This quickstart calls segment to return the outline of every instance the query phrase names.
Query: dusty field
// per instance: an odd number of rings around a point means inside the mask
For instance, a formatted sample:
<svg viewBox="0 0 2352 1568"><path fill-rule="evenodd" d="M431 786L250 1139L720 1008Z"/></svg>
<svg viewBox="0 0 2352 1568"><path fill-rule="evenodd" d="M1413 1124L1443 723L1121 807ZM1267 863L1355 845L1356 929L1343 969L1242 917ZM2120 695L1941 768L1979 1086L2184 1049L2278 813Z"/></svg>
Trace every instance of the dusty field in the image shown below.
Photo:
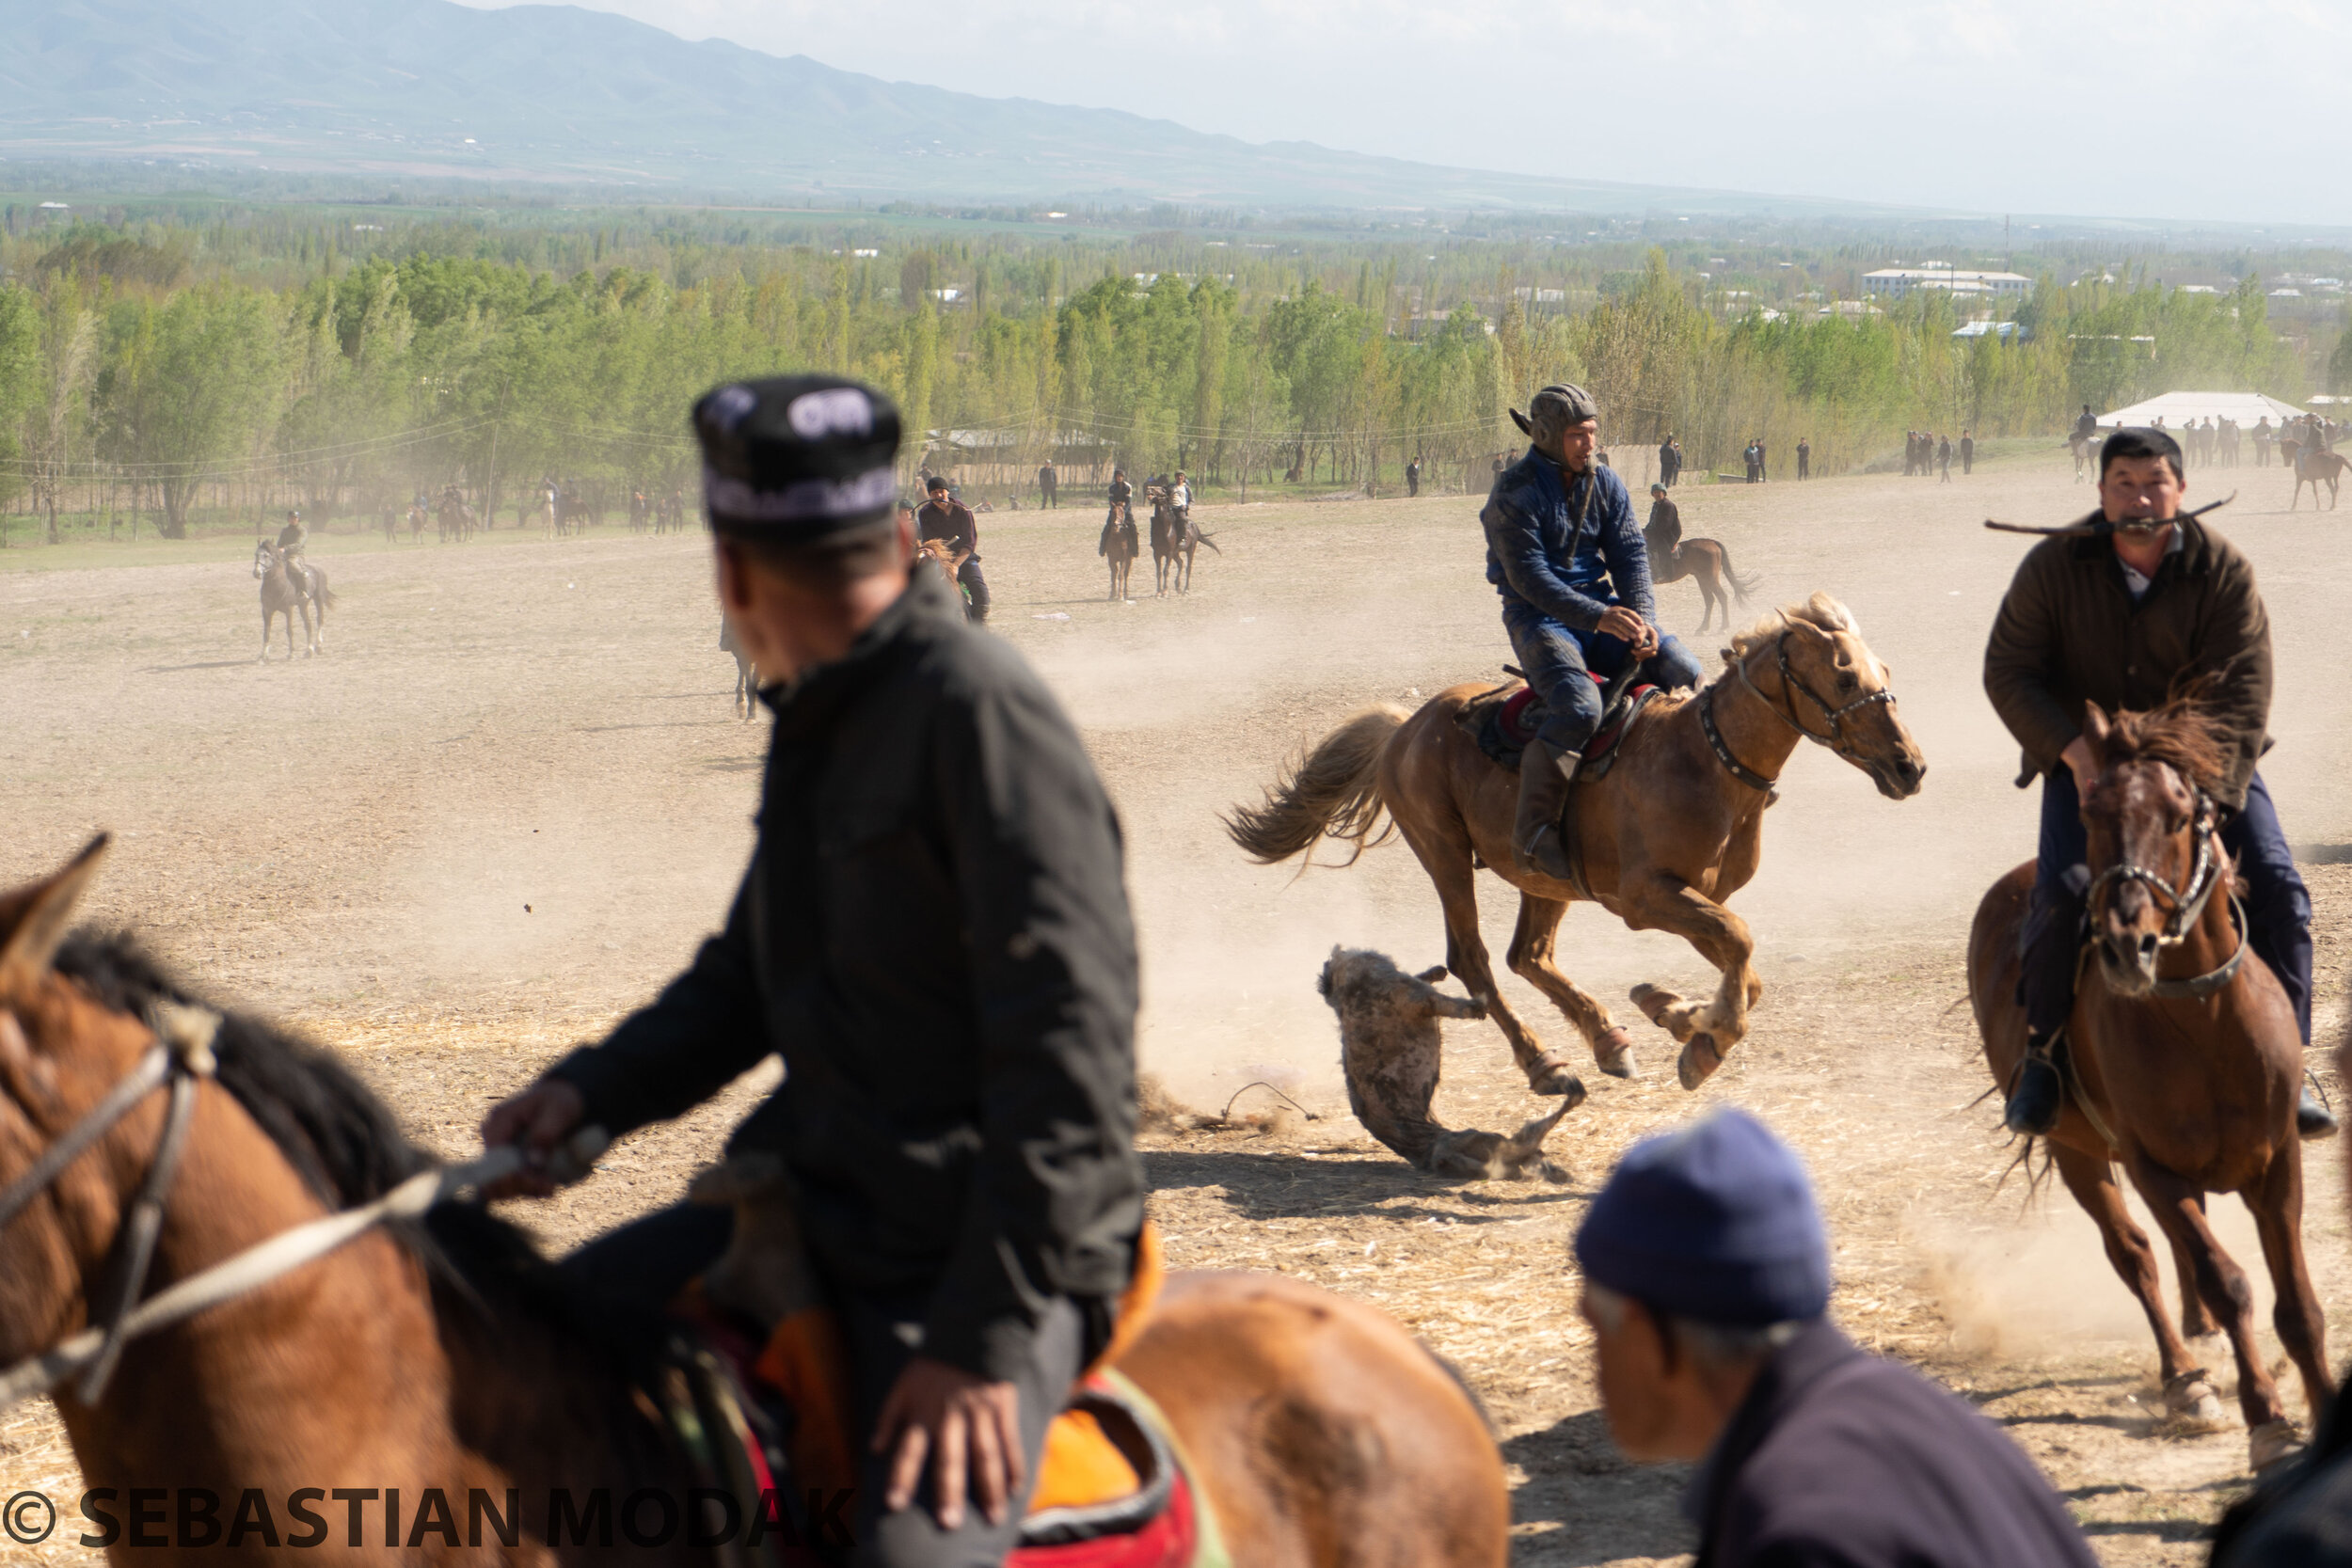
<svg viewBox="0 0 2352 1568"><path fill-rule="evenodd" d="M1726 1099L1767 1116L1812 1162L1836 1231L1838 1318L1864 1341L1920 1365L1979 1402L2042 1464L2113 1564L2201 1561L2201 1532L2243 1484L2244 1434L2174 1440L2152 1432L2153 1347L2072 1204L2026 1201L1984 1089L1961 986L1961 943L1979 892L2032 847L2033 803L1977 681L1982 635L2024 542L1980 531L1983 515L2058 522L2086 501L2058 452L1948 485L1884 478L1686 491L1686 531L1724 540L1769 602L1825 587L1846 598L1883 657L1931 766L1925 795L1899 806L1823 752L1798 754L1768 828L1762 874L1735 902L1756 927L1768 993L1752 1038L1699 1097L1674 1086L1667 1041L1618 998L1638 979L1691 990L1712 975L1678 942L1572 911L1562 963L1639 1029L1643 1080L1606 1080L1551 1139L1570 1186L1438 1183L1373 1146L1344 1111L1333 1023L1312 983L1333 942L1378 946L1416 968L1443 957L1435 897L1401 846L1343 872L1251 868L1222 837L1215 813L1258 789L1281 755L1359 705L1492 673L1505 657L1472 507L1458 499L1221 509L1189 600L1106 605L1087 508L983 518L999 630L1033 657L1077 715L1126 817L1147 968L1143 1060L1200 1107L1269 1079L1318 1114L1265 1133L1152 1138L1147 1158L1173 1261L1284 1270L1378 1302L1461 1365L1496 1414L1516 1481L1521 1563L1671 1561L1694 1544L1674 1505L1684 1475L1622 1463L1597 1415L1565 1244L1611 1160L1630 1138ZM357 1061L426 1142L459 1153L486 1104L651 992L723 912L747 846L766 727L732 721L701 539L520 540L503 533L461 548L329 539L315 546L342 597L322 659L254 666L255 593L236 540L123 553L21 551L0 555L0 762L8 815L0 886L48 868L100 825L120 835L93 914L135 927L207 988L294 1021ZM2319 899L2322 1032L2341 1023L2352 798L2337 768L2352 699L2329 634L2351 578L2329 518L2271 512L2289 481L2249 468L2222 524L2258 561L2281 645L2271 779ZM749 1084L696 1117L622 1145L593 1181L526 1216L561 1247L674 1196L755 1092ZM1453 1125L1516 1126L1531 1105L1491 1025L1455 1022L1440 1114ZM0 1419L0 1488L71 1493L71 1459L44 1405ZM2318 1160L2307 1238L2325 1301L2347 1300L2344 1212L2332 1151ZM1698 595L1688 582L1662 591L1669 628L1692 636ZM1554 1038L1565 1028L1531 990L1506 979L1525 1015ZM1513 906L1486 880L1489 941L1505 942ZM2226 1231L2252 1265L2251 1226L2226 1201Z"/></svg>

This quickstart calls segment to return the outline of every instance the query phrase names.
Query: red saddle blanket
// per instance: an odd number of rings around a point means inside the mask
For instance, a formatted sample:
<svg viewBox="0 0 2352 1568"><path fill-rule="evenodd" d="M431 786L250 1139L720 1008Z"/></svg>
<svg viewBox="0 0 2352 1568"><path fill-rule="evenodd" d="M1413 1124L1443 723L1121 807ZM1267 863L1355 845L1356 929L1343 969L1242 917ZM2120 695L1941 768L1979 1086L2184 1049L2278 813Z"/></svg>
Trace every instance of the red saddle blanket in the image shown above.
<svg viewBox="0 0 2352 1568"><path fill-rule="evenodd" d="M1544 716L1544 706L1532 687L1518 683L1494 689L1466 704L1456 720L1494 762L1516 770L1521 752L1535 738ZM1623 693L1604 716L1602 725L1584 748L1585 778L1603 777L1609 760L1636 718L1661 689L1650 684L1638 684ZM1596 686L1607 685L1596 674Z"/></svg>

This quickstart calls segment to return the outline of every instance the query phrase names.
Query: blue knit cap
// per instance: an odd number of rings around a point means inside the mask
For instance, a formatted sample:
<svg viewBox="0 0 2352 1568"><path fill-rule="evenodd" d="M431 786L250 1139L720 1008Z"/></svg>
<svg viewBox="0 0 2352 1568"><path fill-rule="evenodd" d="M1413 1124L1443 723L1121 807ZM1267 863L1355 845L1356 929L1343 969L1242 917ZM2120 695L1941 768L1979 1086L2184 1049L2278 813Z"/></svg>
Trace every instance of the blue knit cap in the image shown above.
<svg viewBox="0 0 2352 1568"><path fill-rule="evenodd" d="M1807 1177L1798 1158L1760 1122L1741 1110L1726 1106L1687 1126L1645 1139L1629 1149L1594 1202L1574 1243L1578 1260L1587 1279L1670 1316L1725 1325L1751 1326L1819 1317L1826 1310L1830 1283L1826 1236Z"/></svg>

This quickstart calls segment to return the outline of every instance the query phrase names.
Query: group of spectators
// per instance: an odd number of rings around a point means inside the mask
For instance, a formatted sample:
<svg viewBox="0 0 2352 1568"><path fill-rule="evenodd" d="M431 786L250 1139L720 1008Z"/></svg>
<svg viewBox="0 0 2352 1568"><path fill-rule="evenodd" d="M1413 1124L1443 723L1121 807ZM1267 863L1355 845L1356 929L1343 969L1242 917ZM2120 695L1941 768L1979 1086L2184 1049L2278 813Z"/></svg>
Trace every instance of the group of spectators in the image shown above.
<svg viewBox="0 0 2352 1568"><path fill-rule="evenodd" d="M1923 477L1939 474L1942 483L1950 483L1950 467L1957 455L1964 476L1972 472L1976 447L1972 432L1963 429L1957 443L1948 436L1924 431L1906 431L1903 475Z"/></svg>
<svg viewBox="0 0 2352 1568"><path fill-rule="evenodd" d="M2257 467L2271 466L2275 449L2282 442L2294 442L2305 451L2331 451L2333 436L2341 429L2316 413L2285 420L2274 429L2266 414L2249 431L2233 420L2207 417L2169 432L2179 441L2188 467L2239 467L2244 438L2251 436ZM2155 429L2166 429L2162 418L2151 421Z"/></svg>

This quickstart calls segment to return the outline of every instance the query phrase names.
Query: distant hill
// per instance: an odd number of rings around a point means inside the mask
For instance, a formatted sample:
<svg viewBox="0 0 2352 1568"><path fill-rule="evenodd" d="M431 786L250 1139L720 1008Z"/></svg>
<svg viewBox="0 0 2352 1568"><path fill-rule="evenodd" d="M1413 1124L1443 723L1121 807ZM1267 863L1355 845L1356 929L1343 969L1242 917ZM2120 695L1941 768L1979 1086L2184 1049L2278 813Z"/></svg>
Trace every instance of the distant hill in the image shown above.
<svg viewBox="0 0 2352 1568"><path fill-rule="evenodd" d="M1515 208L1610 214L1656 212L1872 219L1896 213L1861 204L1482 173L1337 151L1306 143L1252 144L1126 113L944 92L841 71L803 56L778 58L719 40L692 43L632 20L562 5L480 11L442 0L0 0L0 158L129 158L278 171L536 180L785 197L943 199L976 203L1074 200L1359 209Z"/></svg>

